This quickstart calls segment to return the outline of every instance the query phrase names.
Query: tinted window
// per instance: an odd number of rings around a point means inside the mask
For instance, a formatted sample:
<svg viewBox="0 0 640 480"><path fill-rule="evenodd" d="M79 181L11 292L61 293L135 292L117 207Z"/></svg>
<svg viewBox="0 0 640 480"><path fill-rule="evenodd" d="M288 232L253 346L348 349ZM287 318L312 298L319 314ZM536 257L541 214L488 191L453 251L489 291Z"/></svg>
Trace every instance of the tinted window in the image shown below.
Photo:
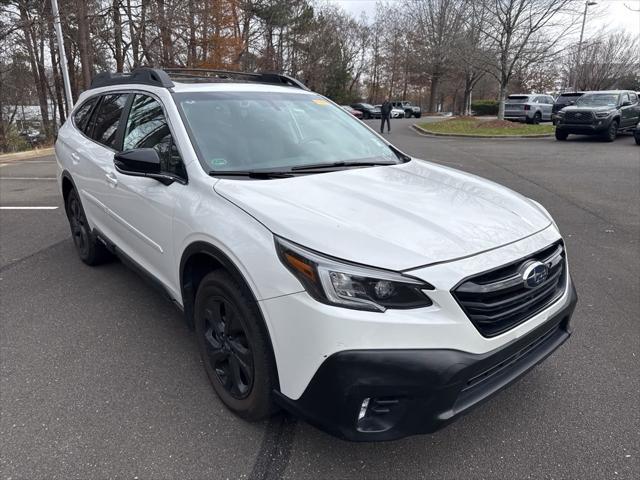
<svg viewBox="0 0 640 480"><path fill-rule="evenodd" d="M116 141L116 135L121 115L127 100L127 94L113 94L103 96L93 120L93 130L91 137L100 143L108 147L115 149L117 148Z"/></svg>
<svg viewBox="0 0 640 480"><path fill-rule="evenodd" d="M85 131L85 127L94 106L97 101L97 96L85 102L81 107L79 107L73 117L73 120L77 128L81 130L81 131Z"/></svg>
<svg viewBox="0 0 640 480"><path fill-rule="evenodd" d="M173 141L169 127L161 105L154 98L144 95L136 95L133 102L127 122L123 145L124 150L139 148L152 148L156 150L160 158L162 171L186 178L184 166L178 151Z"/></svg>
<svg viewBox="0 0 640 480"><path fill-rule="evenodd" d="M632 103L636 103L637 101L637 97L635 93L631 92L629 94L630 99Z"/></svg>
<svg viewBox="0 0 640 480"><path fill-rule="evenodd" d="M509 95L507 99L508 103L525 103L530 101L529 96L521 95Z"/></svg>

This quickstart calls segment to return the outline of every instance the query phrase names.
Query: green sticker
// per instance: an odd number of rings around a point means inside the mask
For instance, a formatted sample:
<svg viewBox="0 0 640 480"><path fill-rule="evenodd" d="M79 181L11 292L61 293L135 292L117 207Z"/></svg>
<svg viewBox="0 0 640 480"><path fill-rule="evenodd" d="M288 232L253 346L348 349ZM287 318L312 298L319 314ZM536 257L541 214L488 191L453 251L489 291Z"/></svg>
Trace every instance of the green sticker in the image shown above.
<svg viewBox="0 0 640 480"><path fill-rule="evenodd" d="M212 166L222 166L227 165L227 160L224 158L212 158L214 159L210 159L209 162Z"/></svg>

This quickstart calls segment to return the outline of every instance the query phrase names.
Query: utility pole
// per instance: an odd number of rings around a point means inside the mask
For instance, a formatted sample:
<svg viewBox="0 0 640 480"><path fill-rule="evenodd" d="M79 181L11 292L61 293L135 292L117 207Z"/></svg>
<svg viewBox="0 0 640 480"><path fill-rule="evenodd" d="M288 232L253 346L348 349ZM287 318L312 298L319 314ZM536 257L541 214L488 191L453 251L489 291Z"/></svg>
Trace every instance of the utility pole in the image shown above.
<svg viewBox="0 0 640 480"><path fill-rule="evenodd" d="M586 20L588 7L598 4L596 3L598 2L586 0L584 10L582 23L580 37L578 46L576 63L574 75L574 91L577 91L578 81L579 76L578 72L580 64L582 44L583 42L583 37Z"/></svg>
<svg viewBox="0 0 640 480"><path fill-rule="evenodd" d="M62 72L64 88L68 107L67 110L67 116L73 107L73 101L69 76L68 71L67 60L64 46L63 37L57 0L51 0L54 28L55 28L59 54L60 66Z"/></svg>

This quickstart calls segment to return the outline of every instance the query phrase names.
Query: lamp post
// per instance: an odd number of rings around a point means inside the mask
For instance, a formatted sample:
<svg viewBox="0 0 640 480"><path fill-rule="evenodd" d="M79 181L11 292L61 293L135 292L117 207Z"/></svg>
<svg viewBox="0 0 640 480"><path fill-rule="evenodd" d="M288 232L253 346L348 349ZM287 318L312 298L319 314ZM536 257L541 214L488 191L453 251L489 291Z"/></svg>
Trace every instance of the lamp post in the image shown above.
<svg viewBox="0 0 640 480"><path fill-rule="evenodd" d="M582 23L580 36L577 53L576 65L574 75L574 90L577 91L578 81L579 76L578 75L578 70L580 65L580 61L584 30L585 26L588 8L590 6L596 5L597 3L596 1L592 1L586 0L584 10Z"/></svg>
<svg viewBox="0 0 640 480"><path fill-rule="evenodd" d="M58 47L60 66L62 72L64 88L67 104L67 116L73 107L73 101L67 64L67 60L63 40L63 36L57 0L51 0L52 12Z"/></svg>

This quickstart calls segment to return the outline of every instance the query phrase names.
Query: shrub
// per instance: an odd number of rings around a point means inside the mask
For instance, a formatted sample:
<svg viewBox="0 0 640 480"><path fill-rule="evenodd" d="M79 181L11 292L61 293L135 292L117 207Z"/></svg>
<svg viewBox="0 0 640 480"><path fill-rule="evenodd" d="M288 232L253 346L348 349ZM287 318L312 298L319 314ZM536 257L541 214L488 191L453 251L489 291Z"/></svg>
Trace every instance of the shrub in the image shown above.
<svg viewBox="0 0 640 480"><path fill-rule="evenodd" d="M497 115L499 107L499 102L494 100L478 100L471 103L471 109L475 115Z"/></svg>

